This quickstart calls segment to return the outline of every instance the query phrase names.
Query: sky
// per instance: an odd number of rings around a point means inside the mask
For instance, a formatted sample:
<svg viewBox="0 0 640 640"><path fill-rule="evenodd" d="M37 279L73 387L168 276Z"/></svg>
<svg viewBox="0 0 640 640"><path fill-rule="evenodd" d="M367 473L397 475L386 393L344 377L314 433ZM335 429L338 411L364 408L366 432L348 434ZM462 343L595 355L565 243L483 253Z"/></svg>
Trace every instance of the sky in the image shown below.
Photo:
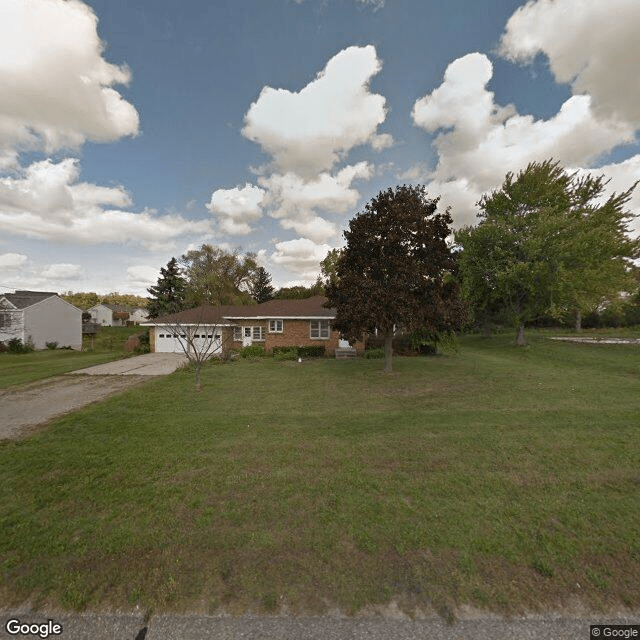
<svg viewBox="0 0 640 640"><path fill-rule="evenodd" d="M227 249L255 253L278 287L312 283L328 250L344 245L342 233L351 218L379 191L401 184L424 184L443 209L450 206L455 228L477 223L477 200L532 162L553 158L569 170L607 176L609 191L622 192L640 179L640 37L640 2L633 0L222 0L0 0L0 292L16 289L145 294L169 260L207 243ZM640 215L640 186L628 206Z"/></svg>

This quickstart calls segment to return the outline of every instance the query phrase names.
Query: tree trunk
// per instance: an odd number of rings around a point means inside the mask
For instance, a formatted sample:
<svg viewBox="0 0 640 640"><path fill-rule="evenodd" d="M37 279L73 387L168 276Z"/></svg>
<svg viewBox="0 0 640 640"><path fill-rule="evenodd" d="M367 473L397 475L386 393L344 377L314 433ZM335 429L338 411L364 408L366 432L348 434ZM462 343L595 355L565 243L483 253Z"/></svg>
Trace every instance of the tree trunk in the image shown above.
<svg viewBox="0 0 640 640"><path fill-rule="evenodd" d="M582 329L582 314L580 309L576 309L575 312L575 330L579 333Z"/></svg>
<svg viewBox="0 0 640 640"><path fill-rule="evenodd" d="M197 362L195 366L196 385L195 387L197 391L201 391L202 386L201 383L201 363Z"/></svg>
<svg viewBox="0 0 640 640"><path fill-rule="evenodd" d="M392 373L392 359L393 351L392 347L393 333L393 329L390 329L385 336L384 349L385 362L384 369L384 373Z"/></svg>
<svg viewBox="0 0 640 640"><path fill-rule="evenodd" d="M519 325L517 334L517 338L516 342L517 346L525 346L526 342L525 341L525 327L524 323L523 323Z"/></svg>

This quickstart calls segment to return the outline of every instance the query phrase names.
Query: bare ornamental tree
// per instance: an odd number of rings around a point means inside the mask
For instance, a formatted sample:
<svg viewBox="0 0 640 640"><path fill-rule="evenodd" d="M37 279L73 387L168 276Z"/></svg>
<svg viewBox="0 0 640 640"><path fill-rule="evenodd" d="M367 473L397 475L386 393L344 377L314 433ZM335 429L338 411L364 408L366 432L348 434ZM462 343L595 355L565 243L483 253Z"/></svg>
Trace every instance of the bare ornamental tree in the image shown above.
<svg viewBox="0 0 640 640"><path fill-rule="evenodd" d="M196 390L200 391L202 387L201 378L201 371L204 364L212 357L219 357L223 360L227 360L230 353L229 340L225 338L223 330L221 325L211 324L200 322L188 322L172 321L165 325L167 333L177 341L189 363L195 369Z"/></svg>

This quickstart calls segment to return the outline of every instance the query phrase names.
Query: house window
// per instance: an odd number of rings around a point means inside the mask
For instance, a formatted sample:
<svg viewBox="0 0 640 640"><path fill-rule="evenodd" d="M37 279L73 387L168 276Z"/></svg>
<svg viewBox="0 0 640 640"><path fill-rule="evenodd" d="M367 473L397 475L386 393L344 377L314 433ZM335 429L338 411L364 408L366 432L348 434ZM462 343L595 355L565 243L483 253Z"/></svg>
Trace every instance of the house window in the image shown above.
<svg viewBox="0 0 640 640"><path fill-rule="evenodd" d="M329 339L330 335L329 320L311 320L310 323L310 337L313 339Z"/></svg>
<svg viewBox="0 0 640 640"><path fill-rule="evenodd" d="M163 334L159 334L159 338L163 338L166 336Z"/></svg>
<svg viewBox="0 0 640 640"><path fill-rule="evenodd" d="M236 326L238 327L234 327L234 341L241 341L245 338L253 339L251 340L255 341L264 341L264 327L260 326L246 326L242 327Z"/></svg>
<svg viewBox="0 0 640 640"><path fill-rule="evenodd" d="M272 333L282 333L283 331L283 321L284 320L280 319L269 320L269 332Z"/></svg>

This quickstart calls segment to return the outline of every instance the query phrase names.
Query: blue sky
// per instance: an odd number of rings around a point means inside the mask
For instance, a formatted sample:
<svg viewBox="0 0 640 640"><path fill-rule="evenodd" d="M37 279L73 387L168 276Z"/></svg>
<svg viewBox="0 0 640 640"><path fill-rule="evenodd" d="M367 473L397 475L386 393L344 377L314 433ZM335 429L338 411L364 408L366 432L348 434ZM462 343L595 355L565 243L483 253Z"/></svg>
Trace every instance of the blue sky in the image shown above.
<svg viewBox="0 0 640 640"><path fill-rule="evenodd" d="M144 293L169 259L205 242L256 253L277 285L310 282L329 248L340 246L347 222L377 191L401 183L422 183L452 211L455 226L475 223L475 203L483 193L500 185L506 172L524 168L528 162L554 157L572 170L601 172L611 178L610 189L621 191L640 178L640 78L636 68L639 57L640 4L635 0L453 0L447 2L404 0L99 0L0 0L0 259L0 288ZM640 194L629 205L640 212Z"/></svg>

